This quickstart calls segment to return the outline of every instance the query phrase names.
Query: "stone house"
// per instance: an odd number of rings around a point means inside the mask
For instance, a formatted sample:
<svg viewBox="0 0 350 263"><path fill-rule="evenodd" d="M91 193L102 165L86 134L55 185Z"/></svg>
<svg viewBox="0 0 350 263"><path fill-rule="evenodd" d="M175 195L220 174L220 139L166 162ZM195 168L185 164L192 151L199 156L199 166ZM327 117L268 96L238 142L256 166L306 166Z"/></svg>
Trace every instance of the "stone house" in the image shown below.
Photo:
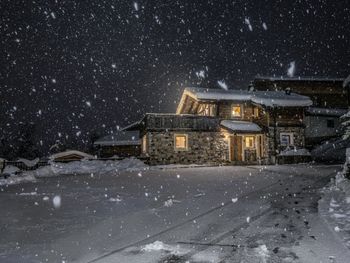
<svg viewBox="0 0 350 263"><path fill-rule="evenodd" d="M292 78L258 77L253 80L251 86L254 90L269 91L280 91L289 90L296 93L307 96L312 100L313 104L312 106L305 109L305 118L304 116L306 146L311 147L321 142L341 135L342 131L342 127L339 118L348 111L349 103L349 87L344 86L344 79L338 78L308 78L304 77Z"/></svg>
<svg viewBox="0 0 350 263"><path fill-rule="evenodd" d="M253 164L258 163L276 163L276 157L280 151L292 146L294 147L303 148L305 144L304 132L305 126L303 121L305 108L310 106L313 102L307 97L286 91L250 91L196 88L185 88L175 114L164 114L154 113L146 114L143 119L124 128L125 132L136 130L140 132L142 155L149 157L149 164L194 163L198 164L209 163Z"/></svg>

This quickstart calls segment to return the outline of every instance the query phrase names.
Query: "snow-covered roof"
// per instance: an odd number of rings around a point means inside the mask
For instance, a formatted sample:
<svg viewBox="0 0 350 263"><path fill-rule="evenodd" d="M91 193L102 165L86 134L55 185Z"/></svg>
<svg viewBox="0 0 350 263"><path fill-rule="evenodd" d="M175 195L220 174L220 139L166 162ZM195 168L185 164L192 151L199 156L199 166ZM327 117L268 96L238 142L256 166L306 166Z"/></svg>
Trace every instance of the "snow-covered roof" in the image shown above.
<svg viewBox="0 0 350 263"><path fill-rule="evenodd" d="M336 82L340 81L340 82L344 81L344 78L336 78L326 77L310 76L296 77L278 76L256 76L255 79L256 80L278 81L317 81L332 82Z"/></svg>
<svg viewBox="0 0 350 263"><path fill-rule="evenodd" d="M54 160L55 159L64 157L72 155L77 155L82 157L83 158L92 159L95 157L91 155L80 151L74 150L68 150L66 151L54 154L50 156L50 159Z"/></svg>
<svg viewBox="0 0 350 263"><path fill-rule="evenodd" d="M20 158L16 161L24 163L27 167L34 167L39 162L39 158L36 158L32 160L29 160L24 158Z"/></svg>
<svg viewBox="0 0 350 263"><path fill-rule="evenodd" d="M189 95L193 97L198 100L211 100L216 101L220 100L239 101L251 101L258 104L268 107L304 107L311 106L312 102L309 97L301 95L294 93L287 93L283 91L259 91L237 90L210 89L200 88L195 88L186 88L184 93Z"/></svg>
<svg viewBox="0 0 350 263"><path fill-rule="evenodd" d="M339 117L347 113L348 110L346 109L339 109L325 108L311 107L307 109L306 108L306 113L308 113L310 115L317 115L330 116L334 116Z"/></svg>
<svg viewBox="0 0 350 263"><path fill-rule="evenodd" d="M197 100L226 100L245 101L249 101L251 96L251 95L248 91L244 90L234 90L214 89L210 89L194 87L190 87L185 89L185 91L192 93Z"/></svg>
<svg viewBox="0 0 350 263"><path fill-rule="evenodd" d="M220 122L220 125L234 132L255 132L253 133L261 132L262 130L258 125L252 122L242 121L224 120Z"/></svg>
<svg viewBox="0 0 350 263"><path fill-rule="evenodd" d="M141 143L139 136L139 131L119 131L119 132L109 135L103 137L94 142L94 145L105 146L110 146L131 145L140 145Z"/></svg>
<svg viewBox="0 0 350 263"><path fill-rule="evenodd" d="M306 96L301 95L294 93L286 94L286 92L284 91L254 91L251 99L254 103L262 105L268 107L307 107L312 105L312 102L310 98Z"/></svg>

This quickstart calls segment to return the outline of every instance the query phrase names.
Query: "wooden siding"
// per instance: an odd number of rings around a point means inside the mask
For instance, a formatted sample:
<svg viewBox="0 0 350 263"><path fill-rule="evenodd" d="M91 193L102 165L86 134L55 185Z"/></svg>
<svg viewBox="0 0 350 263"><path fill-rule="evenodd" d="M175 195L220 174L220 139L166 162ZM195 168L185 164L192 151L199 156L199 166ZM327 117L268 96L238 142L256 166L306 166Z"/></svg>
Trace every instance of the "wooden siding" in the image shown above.
<svg viewBox="0 0 350 263"><path fill-rule="evenodd" d="M145 126L146 130L150 131L155 130L181 130L202 131L218 131L220 122L218 118L203 116L193 115L186 115L164 114L147 114L145 120Z"/></svg>

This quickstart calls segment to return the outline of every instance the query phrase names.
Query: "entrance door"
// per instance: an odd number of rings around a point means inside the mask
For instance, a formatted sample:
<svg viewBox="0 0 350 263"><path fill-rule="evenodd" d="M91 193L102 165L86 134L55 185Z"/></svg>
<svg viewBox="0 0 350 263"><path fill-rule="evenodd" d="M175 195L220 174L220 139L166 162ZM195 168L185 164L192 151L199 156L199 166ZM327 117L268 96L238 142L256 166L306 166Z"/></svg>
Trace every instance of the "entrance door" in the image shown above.
<svg viewBox="0 0 350 263"><path fill-rule="evenodd" d="M242 161L242 136L239 136L235 135L231 137L230 144L230 149L231 161Z"/></svg>

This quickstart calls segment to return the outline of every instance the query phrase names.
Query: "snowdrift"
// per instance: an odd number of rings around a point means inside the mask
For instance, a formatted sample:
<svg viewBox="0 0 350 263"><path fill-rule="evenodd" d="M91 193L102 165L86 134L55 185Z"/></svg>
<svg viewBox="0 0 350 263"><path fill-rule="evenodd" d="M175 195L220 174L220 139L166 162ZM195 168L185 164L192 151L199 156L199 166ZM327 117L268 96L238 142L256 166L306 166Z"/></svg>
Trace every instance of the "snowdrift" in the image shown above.
<svg viewBox="0 0 350 263"><path fill-rule="evenodd" d="M68 163L59 163L51 162L49 166L42 167L32 172L37 177L46 177L62 175L75 174L75 175L80 174L103 173L113 172L120 171L135 171L148 168L148 166L138 159L134 158L129 158L118 161L112 161L90 160L86 160L76 161Z"/></svg>
<svg viewBox="0 0 350 263"><path fill-rule="evenodd" d="M350 138L348 139L337 138L337 139L330 140L321 145L317 147L311 152L312 158L314 160L318 162L335 163L344 163L345 161L346 152L346 148L350 147Z"/></svg>

